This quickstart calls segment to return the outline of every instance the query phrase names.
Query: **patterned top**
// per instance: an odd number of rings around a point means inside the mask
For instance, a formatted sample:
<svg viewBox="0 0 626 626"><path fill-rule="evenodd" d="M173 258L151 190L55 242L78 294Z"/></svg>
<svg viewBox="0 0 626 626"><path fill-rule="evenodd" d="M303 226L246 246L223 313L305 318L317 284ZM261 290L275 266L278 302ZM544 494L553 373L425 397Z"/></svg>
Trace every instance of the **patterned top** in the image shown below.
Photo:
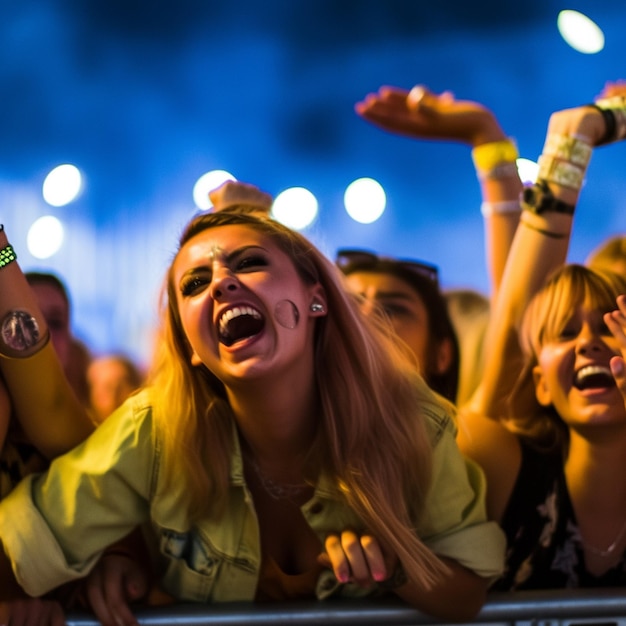
<svg viewBox="0 0 626 626"><path fill-rule="evenodd" d="M585 588L622 586L626 584L626 559L624 554L621 562L600 576L594 576L586 570L583 547L577 523L565 480L563 459L560 453L545 453L539 452L522 443L522 461L519 473L502 521L502 526L507 538L506 572L491 586L493 590L506 591L524 589Z"/></svg>

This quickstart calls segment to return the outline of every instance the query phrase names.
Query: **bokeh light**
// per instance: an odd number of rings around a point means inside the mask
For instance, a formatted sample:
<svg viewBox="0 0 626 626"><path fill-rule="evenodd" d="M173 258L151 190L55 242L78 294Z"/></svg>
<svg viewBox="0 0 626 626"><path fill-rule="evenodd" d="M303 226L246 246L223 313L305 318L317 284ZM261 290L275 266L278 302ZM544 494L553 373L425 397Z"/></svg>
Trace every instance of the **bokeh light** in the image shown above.
<svg viewBox="0 0 626 626"><path fill-rule="evenodd" d="M195 205L202 210L209 210L213 205L209 198L209 192L215 189L225 182L229 180L235 181L236 179L232 174L224 170L212 170L200 176L194 185L193 190L193 197Z"/></svg>
<svg viewBox="0 0 626 626"><path fill-rule="evenodd" d="M532 160L524 158L518 158L516 162L518 170L519 176L523 184L531 184L535 182L537 178L539 168L538 163Z"/></svg>
<svg viewBox="0 0 626 626"><path fill-rule="evenodd" d="M52 206L59 207L68 204L77 198L82 189L83 183L81 172L75 165L69 164L63 164L56 167L49 172L44 181L42 189L43 199Z"/></svg>
<svg viewBox="0 0 626 626"><path fill-rule="evenodd" d="M56 253L62 246L64 237L64 230L60 221L55 216L44 216L35 221L31 226L27 235L27 244L30 254L34 257L40 259L45 259L50 257Z"/></svg>
<svg viewBox="0 0 626 626"><path fill-rule="evenodd" d="M302 187L293 187L283 191L277 195L272 206L271 214L273 218L287 226L296 230L301 230L312 224L317 216L318 212L318 201L312 192Z"/></svg>
<svg viewBox="0 0 626 626"><path fill-rule="evenodd" d="M367 224L371 223L380 218L386 207L386 195L384 190L380 183L371 178L361 178L352 182L346 189L344 196L344 205L347 212L354 220L360 223Z"/></svg>
<svg viewBox="0 0 626 626"><path fill-rule="evenodd" d="M581 53L592 54L600 52L604 47L605 40L603 32L597 24L585 15L575 10L561 10L557 19L557 26L560 33L564 40L573 48Z"/></svg>

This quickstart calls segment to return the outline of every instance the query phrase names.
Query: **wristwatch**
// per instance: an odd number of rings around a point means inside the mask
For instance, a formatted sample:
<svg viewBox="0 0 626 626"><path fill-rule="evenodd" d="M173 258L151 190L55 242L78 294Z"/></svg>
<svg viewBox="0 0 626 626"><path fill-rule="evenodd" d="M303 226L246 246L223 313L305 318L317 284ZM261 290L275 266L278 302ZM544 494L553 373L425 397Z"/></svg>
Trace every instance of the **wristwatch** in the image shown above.
<svg viewBox="0 0 626 626"><path fill-rule="evenodd" d="M533 213L539 214L550 211L564 214L573 215L576 207L556 198L545 180L539 180L532 185L524 189L522 193L522 208Z"/></svg>
<svg viewBox="0 0 626 626"><path fill-rule="evenodd" d="M5 346L19 352L27 350L36 345L40 337L40 330L37 321L34 316L25 311L17 310L13 310L6 314L1 323L0 334L0 339Z"/></svg>

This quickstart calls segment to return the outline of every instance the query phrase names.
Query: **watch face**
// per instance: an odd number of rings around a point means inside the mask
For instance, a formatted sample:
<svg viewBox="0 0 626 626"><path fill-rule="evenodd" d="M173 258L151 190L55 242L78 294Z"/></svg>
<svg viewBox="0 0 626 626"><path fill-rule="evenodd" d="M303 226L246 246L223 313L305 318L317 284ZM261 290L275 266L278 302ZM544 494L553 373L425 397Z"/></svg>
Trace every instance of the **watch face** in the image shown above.
<svg viewBox="0 0 626 626"><path fill-rule="evenodd" d="M40 333L37 321L33 316L24 311L11 311L2 319L1 334L1 339L6 346L17 351L23 351L35 346L40 337Z"/></svg>

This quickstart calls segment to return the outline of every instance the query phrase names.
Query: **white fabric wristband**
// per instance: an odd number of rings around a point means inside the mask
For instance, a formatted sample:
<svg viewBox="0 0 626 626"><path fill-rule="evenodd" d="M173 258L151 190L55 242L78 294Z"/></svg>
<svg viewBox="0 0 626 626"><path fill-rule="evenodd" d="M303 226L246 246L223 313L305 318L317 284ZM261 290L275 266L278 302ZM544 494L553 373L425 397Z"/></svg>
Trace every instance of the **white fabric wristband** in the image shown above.
<svg viewBox="0 0 626 626"><path fill-rule="evenodd" d="M481 204L480 210L483 217L489 217L495 215L499 215L517 213L521 212L521 206L519 200L508 200L510 201L490 202L486 201Z"/></svg>

